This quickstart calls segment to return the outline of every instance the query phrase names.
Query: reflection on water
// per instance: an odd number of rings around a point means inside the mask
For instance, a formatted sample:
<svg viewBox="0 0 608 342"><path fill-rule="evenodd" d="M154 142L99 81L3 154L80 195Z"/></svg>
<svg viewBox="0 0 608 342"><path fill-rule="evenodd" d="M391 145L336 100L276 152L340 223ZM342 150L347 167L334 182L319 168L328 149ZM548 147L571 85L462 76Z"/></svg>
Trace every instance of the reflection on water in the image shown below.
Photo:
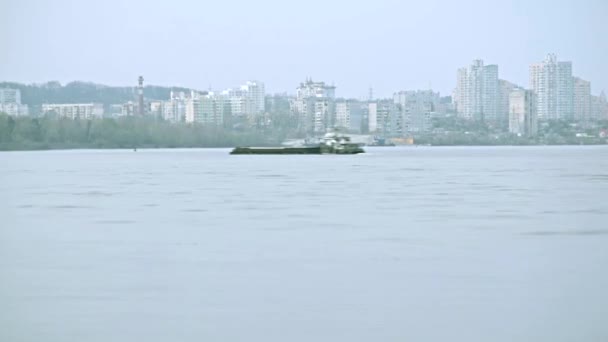
<svg viewBox="0 0 608 342"><path fill-rule="evenodd" d="M608 316L608 274L604 271L608 262L608 204L608 148L598 147L491 148L368 148L368 154L349 156L228 156L228 150L167 150L23 152L0 153L0 304L0 341L258 341L410 341L608 341L604 319Z"/></svg>

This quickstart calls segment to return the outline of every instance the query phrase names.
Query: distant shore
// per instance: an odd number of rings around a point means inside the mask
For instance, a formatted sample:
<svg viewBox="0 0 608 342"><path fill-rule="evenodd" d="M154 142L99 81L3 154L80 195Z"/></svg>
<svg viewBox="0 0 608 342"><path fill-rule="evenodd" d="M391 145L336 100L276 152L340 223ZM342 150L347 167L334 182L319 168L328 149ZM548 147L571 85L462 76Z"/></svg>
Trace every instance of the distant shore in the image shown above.
<svg viewBox="0 0 608 342"><path fill-rule="evenodd" d="M53 151L86 150L147 150L198 149L230 149L241 146L231 145L221 146L139 146L135 147L121 146L101 146L79 145L69 145L71 144L49 146L44 144L40 145L14 146L8 146L4 144L0 144L0 152ZM364 146L364 148L382 149L407 148L430 147L428 148L439 147L534 147L583 146L608 146L605 142L604 144L500 144L460 144L446 145L418 144L390 146ZM279 145L259 144L243 145L242 146L271 147Z"/></svg>
<svg viewBox="0 0 608 342"><path fill-rule="evenodd" d="M58 150L81 149L204 148L230 148L242 146L279 146L283 142L290 140L303 140L311 135L290 126L268 126L236 125L232 123L226 123L222 126L196 123L174 123L151 117L139 117L109 118L86 120L51 117L14 117L0 113L0 151ZM551 145L604 145L608 143L608 138L598 133L604 126L581 133L568 129L569 125L561 123L551 126L534 138L518 136L512 134L487 130L467 131L453 129L435 133L414 134L408 138L414 145L433 146L528 146ZM360 140L361 143L369 144L371 140ZM392 138L388 135L385 139L390 143ZM371 138L373 134L362 134Z"/></svg>

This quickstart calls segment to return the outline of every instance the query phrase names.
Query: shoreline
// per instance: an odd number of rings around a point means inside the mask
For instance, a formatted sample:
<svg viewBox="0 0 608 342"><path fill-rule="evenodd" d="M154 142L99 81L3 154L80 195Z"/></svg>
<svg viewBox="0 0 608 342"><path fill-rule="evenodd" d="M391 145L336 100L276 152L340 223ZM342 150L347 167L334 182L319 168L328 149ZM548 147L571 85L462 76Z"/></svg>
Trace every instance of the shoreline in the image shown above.
<svg viewBox="0 0 608 342"><path fill-rule="evenodd" d="M57 151L130 151L134 152L156 150L188 150L205 149L212 150L231 149L242 146L187 146L173 147L165 146L153 147L147 146L134 148L124 147L99 147L83 146L81 147L66 147L44 148L4 149L0 147L0 153L15 152L34 152ZM499 148L504 147L581 147L604 146L608 146L608 144L525 144L504 144L500 145L494 144L473 144L435 145L420 144L422 145L408 145L386 146L363 146L363 148L384 149L423 148L468 147L474 148L485 147L495 147ZM274 146L247 146L250 147L276 147Z"/></svg>

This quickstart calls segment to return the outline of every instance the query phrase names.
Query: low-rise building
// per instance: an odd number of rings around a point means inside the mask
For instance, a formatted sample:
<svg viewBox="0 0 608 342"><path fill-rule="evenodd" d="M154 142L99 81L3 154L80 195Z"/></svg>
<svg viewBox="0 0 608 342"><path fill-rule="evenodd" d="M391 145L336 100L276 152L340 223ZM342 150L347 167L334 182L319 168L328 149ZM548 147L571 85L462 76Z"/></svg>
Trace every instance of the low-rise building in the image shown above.
<svg viewBox="0 0 608 342"><path fill-rule="evenodd" d="M42 111L43 115L46 115L54 113L60 117L63 117L73 119L86 119L101 118L104 113L103 104L95 103L86 103L82 104L42 104Z"/></svg>
<svg viewBox="0 0 608 342"><path fill-rule="evenodd" d="M19 89L5 88L0 88L0 113L5 113L12 116L24 116L29 115L29 110L28 106L21 103L21 93Z"/></svg>
<svg viewBox="0 0 608 342"><path fill-rule="evenodd" d="M149 114L155 117L162 117L163 111L163 101L151 101L149 104Z"/></svg>
<svg viewBox="0 0 608 342"><path fill-rule="evenodd" d="M20 104L16 103L0 103L0 113L6 113L7 115L14 116L25 116L29 115L29 109L27 105Z"/></svg>
<svg viewBox="0 0 608 342"><path fill-rule="evenodd" d="M123 106L122 104L112 104L108 106L108 111L107 115L108 115L113 118L122 116L122 112Z"/></svg>
<svg viewBox="0 0 608 342"><path fill-rule="evenodd" d="M21 104L21 93L19 89L7 88L0 88L0 104L11 103Z"/></svg>

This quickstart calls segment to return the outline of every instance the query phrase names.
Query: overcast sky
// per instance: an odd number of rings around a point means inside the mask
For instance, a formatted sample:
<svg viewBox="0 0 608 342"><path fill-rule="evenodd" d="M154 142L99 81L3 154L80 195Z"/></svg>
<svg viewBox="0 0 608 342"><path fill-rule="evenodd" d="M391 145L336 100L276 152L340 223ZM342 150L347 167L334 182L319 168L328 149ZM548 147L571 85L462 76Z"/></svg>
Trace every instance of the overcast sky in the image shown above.
<svg viewBox="0 0 608 342"><path fill-rule="evenodd" d="M149 84L186 86L201 89L219 89L237 85L248 79L258 79L266 83L267 92L294 92L298 84L307 77L336 84L337 96L354 97L366 96L370 84L378 96L389 96L395 91L430 87L448 96L455 86L457 68L469 64L473 58L481 58L488 64L499 64L499 77L527 87L529 64L542 60L547 52L555 52L560 60L573 60L574 74L592 82L592 93L608 90L608 0L465 1L406 0L345 1L314 0L298 1L277 0L195 1L173 0L169 1L119 0L88 1L48 0L0 0L0 81L34 82L83 80L112 85L132 85L141 73Z"/></svg>

